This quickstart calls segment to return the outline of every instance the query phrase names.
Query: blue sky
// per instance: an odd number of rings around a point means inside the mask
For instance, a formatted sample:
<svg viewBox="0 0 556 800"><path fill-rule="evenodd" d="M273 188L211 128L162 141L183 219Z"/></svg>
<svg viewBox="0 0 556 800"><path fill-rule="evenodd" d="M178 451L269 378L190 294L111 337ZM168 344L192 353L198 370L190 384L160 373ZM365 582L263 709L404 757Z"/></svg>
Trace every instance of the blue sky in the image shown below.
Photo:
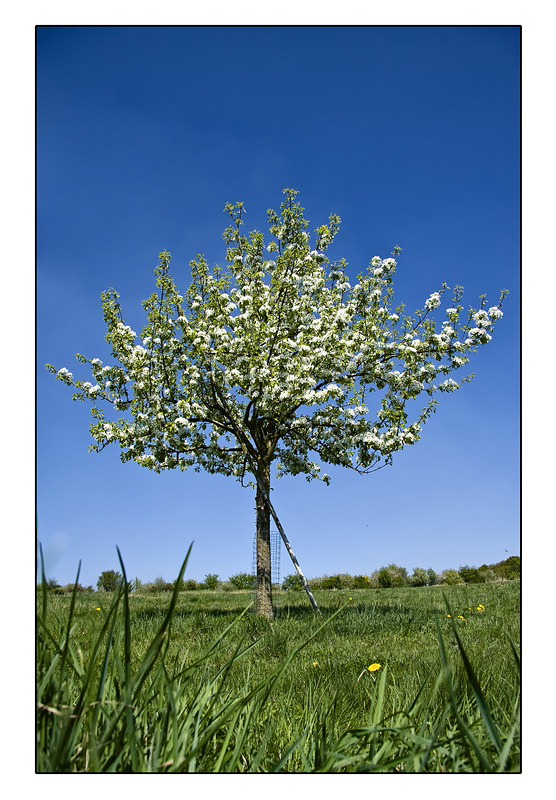
<svg viewBox="0 0 556 800"><path fill-rule="evenodd" d="M89 408L71 400L71 392L43 369L47 361L66 368L86 379L74 355L107 356L99 294L111 285L120 292L126 322L139 331L143 320L141 302L153 289L153 270L161 249L171 250L177 284L188 287L188 261L202 251L212 263L224 260L225 202L244 200L249 228L264 228L267 208L279 206L283 187L298 188L312 229L337 212L344 222L331 255L347 257L353 276L375 255L388 255L396 244L401 246L395 297L415 308L443 282L465 285L465 303L474 304L483 292L494 305L502 288L511 290L493 340L470 364L477 378L454 395L444 395L419 444L396 456L394 466L367 477L329 467L331 486L289 477L274 483L274 503L306 575L369 573L387 562L438 569L498 561L519 551L519 422L520 270L519 119L520 30L516 27L90 27L38 28L37 48L37 520L48 573L63 583L73 581L79 559L83 561L80 582L94 585L102 569L118 568L115 546L121 547L129 577L174 579L191 540L195 541L188 574L198 580L211 571L223 577L251 569L254 522L254 494L231 479L192 472L157 475L134 464L121 464L117 448L89 454ZM281 576L294 571L283 551Z"/></svg>

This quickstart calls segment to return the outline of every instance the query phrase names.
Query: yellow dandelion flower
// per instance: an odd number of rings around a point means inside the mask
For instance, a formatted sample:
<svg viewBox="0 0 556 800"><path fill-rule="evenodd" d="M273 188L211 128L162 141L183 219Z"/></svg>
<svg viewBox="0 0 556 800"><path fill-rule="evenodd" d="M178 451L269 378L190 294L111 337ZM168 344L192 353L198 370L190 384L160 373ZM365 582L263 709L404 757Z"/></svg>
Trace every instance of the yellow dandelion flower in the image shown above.
<svg viewBox="0 0 556 800"><path fill-rule="evenodd" d="M367 668L369 672L374 672L380 669L381 667L382 666L378 663L373 663Z"/></svg>
<svg viewBox="0 0 556 800"><path fill-rule="evenodd" d="M465 617L462 615L458 615L458 618L463 620L466 621Z"/></svg>
<svg viewBox="0 0 556 800"><path fill-rule="evenodd" d="M483 604L479 604L477 607L477 610L482 612L483 610L484 612L485 608Z"/></svg>
<svg viewBox="0 0 556 800"><path fill-rule="evenodd" d="M446 617L451 618L451 614L446 614Z"/></svg>
<svg viewBox="0 0 556 800"><path fill-rule="evenodd" d="M317 661L313 661L312 666L315 667L319 666L319 662Z"/></svg>
<svg viewBox="0 0 556 800"><path fill-rule="evenodd" d="M101 609L100 607L96 607L95 610L100 611Z"/></svg>

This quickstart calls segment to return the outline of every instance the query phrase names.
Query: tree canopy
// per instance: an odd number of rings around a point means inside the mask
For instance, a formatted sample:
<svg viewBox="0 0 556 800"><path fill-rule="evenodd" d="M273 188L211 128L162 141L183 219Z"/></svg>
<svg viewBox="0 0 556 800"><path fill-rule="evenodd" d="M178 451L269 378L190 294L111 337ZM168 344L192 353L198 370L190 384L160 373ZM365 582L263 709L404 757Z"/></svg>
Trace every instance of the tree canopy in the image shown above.
<svg viewBox="0 0 556 800"><path fill-rule="evenodd" d="M280 215L269 210L271 241L265 246L262 232L242 233L244 203L226 204L232 222L223 234L227 243L226 266L210 269L202 254L191 262L192 282L185 297L180 294L170 273L171 254L163 251L155 271L158 290L143 303L149 317L138 344L136 333L124 323L118 292L111 288L101 295L115 366L77 354L78 361L90 364L95 383L74 379L70 371L47 366L57 377L78 390L73 399L93 399L93 451L116 441L122 449L122 461L132 460L153 470L201 468L243 479L262 449L276 463L278 475L288 473L329 481L318 461L366 472L391 459L394 452L419 440L423 424L435 406L434 394L456 390L462 384L447 376L467 363L471 352L491 340L492 327L502 315L501 302L487 310L484 296L480 308L463 312L461 287L456 287L439 326L431 313L441 306L446 284L425 298L421 309L406 315L402 306L392 308L396 259L375 257L353 283L345 259L330 263L325 253L340 228L336 214L317 229L313 245L295 191L286 189ZM97 403L101 400L126 415L108 420ZM411 401L424 394L432 398L410 417Z"/></svg>

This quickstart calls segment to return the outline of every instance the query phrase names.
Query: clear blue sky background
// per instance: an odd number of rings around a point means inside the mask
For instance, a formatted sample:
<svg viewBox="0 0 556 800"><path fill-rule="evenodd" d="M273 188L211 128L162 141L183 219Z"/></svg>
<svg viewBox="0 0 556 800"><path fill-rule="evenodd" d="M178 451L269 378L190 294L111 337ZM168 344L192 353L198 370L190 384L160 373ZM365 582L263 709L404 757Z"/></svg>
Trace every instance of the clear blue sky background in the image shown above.
<svg viewBox="0 0 556 800"><path fill-rule="evenodd" d="M520 250L519 124L520 30L515 27L86 27L38 28L37 73L37 535L45 550L47 573L62 583L73 581L79 558L83 561L80 582L94 585L102 569L118 568L115 546L121 547L129 577L174 579L191 540L195 540L188 576L201 580L210 571L223 577L251 569L254 523L254 494L231 479L195 472L155 474L133 463L121 464L117 447L89 454L89 404L72 403L70 390L43 369L48 361L87 380L90 374L75 361L75 352L107 358L99 293L112 285L120 292L126 322L139 332L143 322L142 300L154 289L153 270L161 249L171 250L178 285L188 287L190 258L203 251L211 263L224 261L225 202L244 200L248 229L265 227L267 207L279 207L283 187L297 188L313 228L337 212L344 222L331 255L348 259L353 276L375 255L387 256L396 244L404 248L398 266L396 299L416 308L443 282L465 285L464 303L474 304L483 292L494 305L503 287L511 291L492 342L469 364L477 379L454 394L441 396L438 411L427 424L421 442L396 456L394 466L366 477L330 467L331 486L292 477L275 482L274 503L307 576L344 572L368 574L387 562L437 569L494 562L519 552L519 392ZM294 570L283 551L281 577Z"/></svg>

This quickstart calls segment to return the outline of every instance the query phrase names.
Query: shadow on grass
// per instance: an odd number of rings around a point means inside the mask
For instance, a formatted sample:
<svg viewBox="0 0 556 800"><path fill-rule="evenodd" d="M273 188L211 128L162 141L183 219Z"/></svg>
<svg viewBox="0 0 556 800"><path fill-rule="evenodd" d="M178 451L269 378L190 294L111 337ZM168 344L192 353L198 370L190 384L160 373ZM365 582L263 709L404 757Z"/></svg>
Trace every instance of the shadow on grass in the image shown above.
<svg viewBox="0 0 556 800"><path fill-rule="evenodd" d="M399 625L404 620L408 623L422 623L426 620L431 621L439 614L444 615L441 609L430 608L417 610L409 606L369 604L340 603L329 606L321 606L319 614L315 612L311 606L301 603L293 605L274 605L274 621L299 620L325 620L341 609L351 618L356 617L372 620L385 620L390 617ZM263 617L256 617L254 605L246 603L243 607L219 608L201 604L175 608L174 619L232 619L239 616L247 609L245 619L258 619L265 621ZM135 620L150 620L163 617L167 609L166 603L156 607L137 609L133 615Z"/></svg>
<svg viewBox="0 0 556 800"><path fill-rule="evenodd" d="M186 618L191 619L197 617L217 619L222 618L231 619L240 616L244 609L238 608L224 609L196 606L197 607L176 609L173 614L173 619L179 619ZM166 607L159 607L161 608L143 609L134 613L133 616L135 621L146 620L150 620L164 616L166 612Z"/></svg>

